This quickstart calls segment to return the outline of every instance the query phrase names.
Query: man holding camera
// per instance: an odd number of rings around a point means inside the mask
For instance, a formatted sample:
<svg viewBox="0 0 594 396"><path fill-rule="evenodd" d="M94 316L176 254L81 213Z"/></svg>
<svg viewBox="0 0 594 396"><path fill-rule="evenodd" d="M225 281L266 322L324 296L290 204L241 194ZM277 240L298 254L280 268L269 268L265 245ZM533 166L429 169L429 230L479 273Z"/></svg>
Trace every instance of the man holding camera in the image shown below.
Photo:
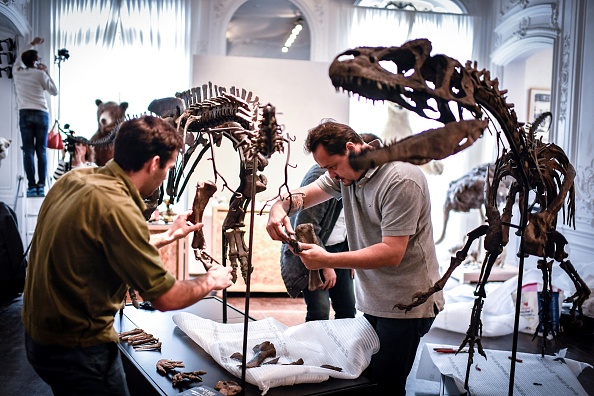
<svg viewBox="0 0 594 396"><path fill-rule="evenodd" d="M19 111L19 125L22 139L23 159L24 167L28 182L27 197L45 197L45 183L47 168L46 147L49 124L48 106L45 91L54 96L58 95L58 91L54 82L50 76L46 65L42 63L37 51L33 48L37 45L44 43L44 38L36 37L23 51L13 66L13 74ZM34 158L37 154L37 181L35 177L35 165Z"/></svg>

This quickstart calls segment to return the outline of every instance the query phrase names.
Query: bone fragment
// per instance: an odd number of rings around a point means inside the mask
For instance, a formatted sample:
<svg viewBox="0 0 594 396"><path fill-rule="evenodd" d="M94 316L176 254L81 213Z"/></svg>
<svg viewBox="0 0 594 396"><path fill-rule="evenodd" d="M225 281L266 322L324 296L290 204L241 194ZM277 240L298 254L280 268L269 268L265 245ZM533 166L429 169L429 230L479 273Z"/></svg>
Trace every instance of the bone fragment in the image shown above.
<svg viewBox="0 0 594 396"><path fill-rule="evenodd" d="M156 365L157 371L161 374L167 374L167 371L172 370L179 367L185 367L185 366L182 361L175 361L166 359L162 359L157 361Z"/></svg>
<svg viewBox="0 0 594 396"><path fill-rule="evenodd" d="M162 346L162 342L151 342L151 343L139 345L140 346L135 346L133 347L135 351L151 351L156 350L160 351Z"/></svg>
<svg viewBox="0 0 594 396"><path fill-rule="evenodd" d="M138 334L142 332L143 332L143 330L139 328L136 328L130 331L124 332L123 332L119 334L120 339L127 336Z"/></svg>
<svg viewBox="0 0 594 396"><path fill-rule="evenodd" d="M133 346L137 346L146 344L151 343L157 343L159 340L150 335L150 337L133 341L128 343Z"/></svg>
<svg viewBox="0 0 594 396"><path fill-rule="evenodd" d="M311 243L319 244L319 243L315 234L313 226L311 223L299 224L295 229L295 235L298 242ZM314 291L322 288L324 284L321 278L320 270L309 270L309 282L308 287L309 291Z"/></svg>
<svg viewBox="0 0 594 396"><path fill-rule="evenodd" d="M281 357L277 357L275 358L270 360L263 363L264 364L271 364L269 365L277 364L280 358Z"/></svg>
<svg viewBox="0 0 594 396"><path fill-rule="evenodd" d="M243 360L243 356L242 353L238 352L234 352L230 357L232 359L236 360L241 361Z"/></svg>
<svg viewBox="0 0 594 396"><path fill-rule="evenodd" d="M197 381L202 382L202 377L200 376L207 373L204 371L194 371L190 372L183 372L174 374L172 378L172 386L175 387L190 382L195 382Z"/></svg>
<svg viewBox="0 0 594 396"><path fill-rule="evenodd" d="M195 195L192 207L193 210L190 217L191 222L195 223L202 223L203 213L210 199L217 189L216 184L210 181L198 181L196 188L196 195ZM194 233L191 245L195 251L196 259L203 262L205 269L208 271L211 265L200 259L200 255L199 251L203 250L206 246L204 234L202 228Z"/></svg>
<svg viewBox="0 0 594 396"><path fill-rule="evenodd" d="M246 367L247 368L259 367L264 361L267 358L276 356L276 350L273 343L266 341L253 347L255 354L249 362L247 362Z"/></svg>

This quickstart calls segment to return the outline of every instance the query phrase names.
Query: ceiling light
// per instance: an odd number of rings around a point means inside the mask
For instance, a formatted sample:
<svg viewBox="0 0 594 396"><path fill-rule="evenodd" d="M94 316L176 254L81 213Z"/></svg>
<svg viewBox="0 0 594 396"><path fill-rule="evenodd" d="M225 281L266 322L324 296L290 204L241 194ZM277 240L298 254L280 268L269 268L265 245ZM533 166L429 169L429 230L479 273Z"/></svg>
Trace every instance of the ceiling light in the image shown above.
<svg viewBox="0 0 594 396"><path fill-rule="evenodd" d="M301 17L298 17L294 23L293 28L290 34L281 50L283 53L287 53L289 49L296 39L297 37L300 33L303 28L303 21Z"/></svg>

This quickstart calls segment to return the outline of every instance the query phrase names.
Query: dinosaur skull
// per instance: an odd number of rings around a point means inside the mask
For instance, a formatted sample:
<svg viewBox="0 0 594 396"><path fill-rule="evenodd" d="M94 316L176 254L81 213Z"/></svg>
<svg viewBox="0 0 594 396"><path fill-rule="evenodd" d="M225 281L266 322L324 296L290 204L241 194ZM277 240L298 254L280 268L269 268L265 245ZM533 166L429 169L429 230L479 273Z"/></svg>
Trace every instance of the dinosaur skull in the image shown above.
<svg viewBox="0 0 594 396"><path fill-rule="evenodd" d="M329 75L334 86L374 100L386 100L397 103L403 107L424 117L446 123L457 120L450 107L450 102L454 102L471 112L474 118L481 118L482 113L474 98L474 84L468 71L456 60L444 55L430 56L431 42L425 39L411 40L400 47L359 47L345 51L336 57L329 68Z"/></svg>

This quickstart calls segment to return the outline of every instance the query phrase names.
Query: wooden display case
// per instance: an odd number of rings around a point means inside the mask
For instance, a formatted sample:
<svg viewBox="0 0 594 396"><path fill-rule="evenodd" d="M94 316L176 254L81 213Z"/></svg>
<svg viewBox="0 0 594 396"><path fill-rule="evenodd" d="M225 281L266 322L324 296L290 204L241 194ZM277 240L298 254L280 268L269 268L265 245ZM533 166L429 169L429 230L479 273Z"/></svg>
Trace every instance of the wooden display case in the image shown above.
<svg viewBox="0 0 594 396"><path fill-rule="evenodd" d="M280 258L281 242L272 240L266 231L266 225L268 218L268 211L265 210L261 216L259 210L255 213L254 220L254 228L252 262L253 270L250 280L250 292L259 292L280 293L287 292L280 272ZM228 207L224 206L213 207L212 218L212 238L211 247L212 255L217 261L222 262L222 224L228 212ZM227 289L230 292L246 292L246 286L241 274L239 267L237 273L238 280L234 285ZM250 213L248 212L245 217L245 243L249 246ZM231 265L228 261L226 265Z"/></svg>

